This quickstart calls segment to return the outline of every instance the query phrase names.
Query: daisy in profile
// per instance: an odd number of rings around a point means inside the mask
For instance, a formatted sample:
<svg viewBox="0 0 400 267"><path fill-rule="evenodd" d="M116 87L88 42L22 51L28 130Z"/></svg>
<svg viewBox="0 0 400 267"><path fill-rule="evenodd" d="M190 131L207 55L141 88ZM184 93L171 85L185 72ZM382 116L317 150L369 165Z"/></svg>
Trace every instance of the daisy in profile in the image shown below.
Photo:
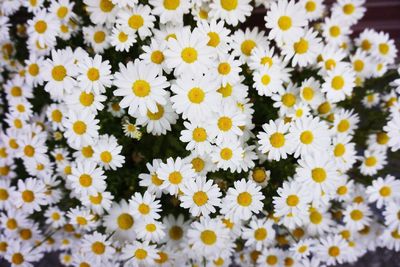
<svg viewBox="0 0 400 267"><path fill-rule="evenodd" d="M129 205L126 200L122 200L119 202L113 202L112 207L108 210L108 214L103 217L103 223L106 229L107 233L114 233L116 237L123 241L127 240L132 242L136 236L135 226L136 227L135 223L135 219L132 211Z"/></svg>
<svg viewBox="0 0 400 267"><path fill-rule="evenodd" d="M164 89L169 86L169 84L164 76L160 76L157 68L148 65L139 60L135 60L135 63L130 62L125 66L122 64L119 65L119 72L115 73L114 85L119 89L114 91L114 96L122 96L123 98L119 104L121 108L128 108L128 113L133 116L137 110L141 115L145 115L148 109L152 112L158 112L157 103L163 105L167 103L165 98L167 93Z"/></svg>
<svg viewBox="0 0 400 267"><path fill-rule="evenodd" d="M372 203L375 202L378 208L382 208L382 206L394 201L400 200L400 181L393 176L387 175L385 178L379 177L375 180L372 181L372 185L368 186L366 192L369 196L368 201Z"/></svg>
<svg viewBox="0 0 400 267"><path fill-rule="evenodd" d="M99 120L95 119L95 115L86 111L80 113L76 113L72 111L68 114L68 117L64 120L63 124L66 129L64 134L65 138L67 138L69 145L75 148L78 148L82 146L91 145L97 140L98 136L98 129L101 127L98 124Z"/></svg>
<svg viewBox="0 0 400 267"><path fill-rule="evenodd" d="M218 84L210 76L197 73L193 75L184 75L177 79L175 83L171 87L171 91L175 94L171 98L174 108L178 114L182 114L182 119L197 120L202 117L204 118L210 117L212 111L218 107L220 102L220 96L217 91Z"/></svg>
<svg viewBox="0 0 400 267"><path fill-rule="evenodd" d="M202 176L198 176L193 180L186 180L181 188L182 194L180 197L181 207L188 209L193 216L197 216L201 215L207 217L211 214L216 212L215 207L219 207L221 204L220 196L222 195L218 186L219 185L213 184L213 180L206 180L206 177Z"/></svg>
<svg viewBox="0 0 400 267"><path fill-rule="evenodd" d="M83 57L78 63L78 73L77 77L78 85L87 92L93 91L95 94L104 93L106 87L111 87L112 83L111 67L108 60L102 62L102 58L100 55L96 54L94 58L87 57Z"/></svg>
<svg viewBox="0 0 400 267"><path fill-rule="evenodd" d="M104 135L100 136L98 141L93 147L94 154L94 158L98 163L102 167L107 170L110 169L115 170L121 167L125 161L125 157L121 155L122 147L118 143L116 138L112 135Z"/></svg>
<svg viewBox="0 0 400 267"><path fill-rule="evenodd" d="M181 132L180 141L187 143L186 148L189 151L194 150L201 155L211 152L212 148L210 135L208 134L208 130L204 123L198 122L193 123L185 121L184 123L185 129Z"/></svg>
<svg viewBox="0 0 400 267"><path fill-rule="evenodd" d="M16 207L29 214L33 213L35 211L40 211L42 206L47 204L45 193L46 189L44 183L40 180L32 178L28 178L24 181L18 179L18 189L13 193L14 204Z"/></svg>
<svg viewBox="0 0 400 267"><path fill-rule="evenodd" d="M231 242L229 236L228 229L224 228L223 224L219 219L215 219L200 217L200 221L193 222L188 230L187 237L188 235L188 242L196 252L203 256L208 257L217 256L221 249L225 247L226 242Z"/></svg>
<svg viewBox="0 0 400 267"><path fill-rule="evenodd" d="M338 181L338 175L336 170L336 166L329 156L326 154L309 154L305 155L300 159L298 161L299 167L296 168L295 180L306 187L310 190L310 194L313 196L313 200L319 200L322 194L327 194L329 195L334 193L336 189Z"/></svg>
<svg viewBox="0 0 400 267"><path fill-rule="evenodd" d="M176 38L169 38L167 44L168 49L165 52L167 68L174 69L175 76L179 76L184 73L199 74L205 74L211 66L213 62L212 60L214 56L212 47L207 45L208 41L206 35L196 28L192 31L188 28L183 28L175 34Z"/></svg>
<svg viewBox="0 0 400 267"><path fill-rule="evenodd" d="M84 0L84 4L87 6L87 10L90 15L90 17L91 21L95 24L112 23L115 21L116 14L118 9L115 6L111 0Z"/></svg>
<svg viewBox="0 0 400 267"><path fill-rule="evenodd" d="M178 191L183 184L185 180L189 180L195 177L195 173L190 164L186 163L179 157L174 160L173 158L168 158L166 163L160 163L160 167L157 171L158 176L163 182L160 188L168 192L172 195L177 195Z"/></svg>
<svg viewBox="0 0 400 267"><path fill-rule="evenodd" d="M153 5L152 14L159 16L161 25L170 22L175 25L181 25L183 21L183 15L189 13L190 7L190 1L186 0L182 1L178 0L171 0L167 1L159 0L150 0L148 4Z"/></svg>
<svg viewBox="0 0 400 267"><path fill-rule="evenodd" d="M296 226L302 226L305 221L307 221L308 213L308 206L312 198L310 194L309 190L304 190L307 188L302 186L302 185L294 181L289 182L284 182L282 186L277 190L278 196L273 197L274 212L274 216L283 217L280 223L283 224L293 230Z"/></svg>
<svg viewBox="0 0 400 267"><path fill-rule="evenodd" d="M266 247L274 241L275 237L275 231L273 228L273 222L268 219L257 219L253 218L249 223L249 227L245 228L242 234L242 238L246 240L245 246L250 246L255 245L257 250L262 250L263 247Z"/></svg>
<svg viewBox="0 0 400 267"><path fill-rule="evenodd" d="M276 3L272 3L270 9L265 16L266 26L270 30L268 38L271 40L275 40L278 44L286 43L300 38L303 33L303 29L307 24L306 14L300 3L295 3L294 1L290 1L284 0Z"/></svg>
<svg viewBox="0 0 400 267"><path fill-rule="evenodd" d="M144 192L143 197L140 193L136 192L134 196L129 200L129 206L132 213L137 220L155 220L160 218L159 214L161 205L159 200L156 200L156 196L148 192Z"/></svg>
<svg viewBox="0 0 400 267"><path fill-rule="evenodd" d="M47 59L43 64L43 78L46 84L44 89L49 92L51 97L56 100L61 100L65 95L65 93L70 93L76 84L76 82L74 78L77 72L77 67L74 63L71 49L67 50L52 50L51 59Z"/></svg>
<svg viewBox="0 0 400 267"><path fill-rule="evenodd" d="M345 239L344 239L339 235L329 235L320 239L320 243L316 247L316 252L317 256L320 260L325 262L330 265L333 265L338 263L341 264L347 257L348 250L349 246Z"/></svg>
<svg viewBox="0 0 400 267"><path fill-rule="evenodd" d="M259 133L257 136L259 145L259 149L262 153L266 153L269 160L275 160L286 159L288 154L292 154L292 148L293 144L288 141L286 136L288 132L290 125L289 123L285 123L283 120L279 120L275 121L270 120L269 123L266 123L262 126L264 131Z"/></svg>
<svg viewBox="0 0 400 267"><path fill-rule="evenodd" d="M112 246L111 241L107 239L107 236L99 233L95 231L93 234L88 234L84 235L81 241L81 245L82 251L86 253L86 255L89 259L93 259L96 262L100 264L102 262L107 262L108 258L109 260L115 252L115 250Z"/></svg>
<svg viewBox="0 0 400 267"><path fill-rule="evenodd" d="M152 10L150 6L146 5L136 5L131 9L123 9L118 12L118 18L116 22L120 25L125 29L127 29L134 34L137 33L141 39L145 38L152 35L150 29L154 27L154 22L156 19L151 13Z"/></svg>
<svg viewBox="0 0 400 267"><path fill-rule="evenodd" d="M228 25L237 26L239 22L243 23L248 15L249 17L253 8L250 4L250 0L218 0L210 4L210 17L211 17L225 21Z"/></svg>
<svg viewBox="0 0 400 267"><path fill-rule="evenodd" d="M222 207L220 212L230 219L235 221L244 220L248 220L252 215L252 213L258 214L262 210L263 206L262 200L265 198L261 191L261 187L256 185L257 184L253 182L243 179L234 182L234 187L229 188L225 197L222 201Z"/></svg>
<svg viewBox="0 0 400 267"><path fill-rule="evenodd" d="M132 266L148 266L152 264L158 257L157 250L155 245L151 245L150 246L149 241L140 242L138 241L134 241L134 242L126 244L123 248L121 252L121 259L126 260L128 264L132 264Z"/></svg>
<svg viewBox="0 0 400 267"><path fill-rule="evenodd" d="M361 230L366 226L370 225L370 224L372 220L371 215L372 217L372 212L369 207L365 204L363 203L359 203L361 204L353 204L349 206L348 206L344 212L344 216L343 220L348 228L353 231L357 231Z"/></svg>
<svg viewBox="0 0 400 267"><path fill-rule="evenodd" d="M360 167L360 172L364 175L370 175L368 176L374 175L380 170L387 164L387 158L386 151L381 151L365 150L364 155L361 159L362 162Z"/></svg>
<svg viewBox="0 0 400 267"><path fill-rule="evenodd" d="M132 33L129 33L129 30L119 25L116 25L112 30L112 32L110 36L110 41L111 45L115 48L115 50L120 52L123 51L127 52L134 43L136 43L136 35Z"/></svg>
<svg viewBox="0 0 400 267"><path fill-rule="evenodd" d="M106 189L106 185L104 171L100 168L93 162L87 161L82 162L77 162L74 165L73 163L71 173L67 178L73 191L74 190L76 194L84 195L87 194L93 194L104 191Z"/></svg>
<svg viewBox="0 0 400 267"><path fill-rule="evenodd" d="M302 157L311 153L318 153L328 148L330 144L330 139L331 134L326 123L320 120L316 117L309 116L309 117L302 118L295 121L294 122L289 129L289 133L287 139L295 144L295 149L294 156L297 157L302 156Z"/></svg>

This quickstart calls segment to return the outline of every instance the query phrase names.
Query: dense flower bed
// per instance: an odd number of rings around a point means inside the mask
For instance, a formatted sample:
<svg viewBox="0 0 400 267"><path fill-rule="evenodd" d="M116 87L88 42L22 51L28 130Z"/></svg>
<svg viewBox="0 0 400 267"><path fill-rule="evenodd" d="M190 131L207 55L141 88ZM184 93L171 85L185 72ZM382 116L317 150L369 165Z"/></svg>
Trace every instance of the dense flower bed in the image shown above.
<svg viewBox="0 0 400 267"><path fill-rule="evenodd" d="M1 89L0 172L0 256L15 266L31 266L50 252L59 252L61 263L67 266L228 266L232 263L243 266L323 266L355 261L367 252L381 247L400 251L400 181L390 174L399 175L400 123L400 79L395 64L397 51L393 40L385 33L368 29L351 39L352 28L365 14L364 0L340 0L327 7L322 0L279 1L263 0L4 0L0 4ZM240 28L258 6L266 7L265 30Z"/></svg>

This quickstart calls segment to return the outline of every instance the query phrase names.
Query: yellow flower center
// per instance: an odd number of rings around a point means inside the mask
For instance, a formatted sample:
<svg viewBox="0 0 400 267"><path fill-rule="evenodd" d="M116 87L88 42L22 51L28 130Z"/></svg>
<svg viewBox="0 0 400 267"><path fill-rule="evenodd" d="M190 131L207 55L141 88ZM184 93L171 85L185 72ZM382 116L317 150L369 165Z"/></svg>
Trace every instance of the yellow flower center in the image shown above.
<svg viewBox="0 0 400 267"><path fill-rule="evenodd" d="M283 31L285 31L289 30L292 26L292 19L288 16L281 16L278 20L278 24L279 28Z"/></svg>
<svg viewBox="0 0 400 267"><path fill-rule="evenodd" d="M106 35L104 31L98 31L94 34L93 38L95 42L96 43L98 44L104 42L104 41L106 37Z"/></svg>
<svg viewBox="0 0 400 267"><path fill-rule="evenodd" d="M163 184L163 180L162 180L159 178L158 177L156 174L154 174L151 176L151 180L154 185L159 186L162 184Z"/></svg>
<svg viewBox="0 0 400 267"><path fill-rule="evenodd" d="M235 10L237 8L238 4L238 0L220 0L221 7L226 10L229 11Z"/></svg>
<svg viewBox="0 0 400 267"><path fill-rule="evenodd" d="M101 242L97 241L92 244L92 252L98 255L100 255L104 254L106 246L105 248L105 245Z"/></svg>
<svg viewBox="0 0 400 267"><path fill-rule="evenodd" d="M232 127L232 122L231 118L224 116L222 117L220 117L218 121L218 126L221 131L225 131L225 132L230 130Z"/></svg>
<svg viewBox="0 0 400 267"><path fill-rule="evenodd" d="M205 129L200 127L198 127L194 129L192 135L193 140L197 142L202 142L206 140L207 138L207 133Z"/></svg>
<svg viewBox="0 0 400 267"><path fill-rule="evenodd" d="M24 202L30 203L34 201L35 197L34 193L32 193L34 192L30 190L26 190L22 192L22 198Z"/></svg>
<svg viewBox="0 0 400 267"><path fill-rule="evenodd" d="M35 63L33 63L29 65L28 70L29 74L32 76L37 76L39 73L39 66Z"/></svg>
<svg viewBox="0 0 400 267"><path fill-rule="evenodd" d="M199 191L195 193L194 194L192 198L194 202L197 206L202 206L206 204L208 200L208 196L205 192L201 191Z"/></svg>
<svg viewBox="0 0 400 267"><path fill-rule="evenodd" d="M207 34L210 39L207 44L207 45L212 47L216 47L218 46L220 42L220 38L218 33L214 32L210 32Z"/></svg>
<svg viewBox="0 0 400 267"><path fill-rule="evenodd" d="M176 241L181 239L183 236L183 229L181 227L174 225L176 226L172 226L169 231L169 236L171 239Z"/></svg>
<svg viewBox="0 0 400 267"><path fill-rule="evenodd" d="M24 258L22 254L20 253L15 253L12 255L11 262L16 265L20 265L24 262Z"/></svg>
<svg viewBox="0 0 400 267"><path fill-rule="evenodd" d="M80 95L79 100L82 105L86 107L87 107L91 106L94 101L94 94L90 92L89 93L83 92Z"/></svg>
<svg viewBox="0 0 400 267"><path fill-rule="evenodd" d="M163 3L164 8L168 10L176 10L180 4L180 0L164 0Z"/></svg>
<svg viewBox="0 0 400 267"><path fill-rule="evenodd" d="M146 259L148 254L146 250L142 249L137 249L135 252L134 257L138 259L138 260L142 260Z"/></svg>
<svg viewBox="0 0 400 267"><path fill-rule="evenodd" d="M62 65L57 65L53 67L52 72L52 76L55 81L63 81L67 74L67 72L66 68Z"/></svg>
<svg viewBox="0 0 400 267"><path fill-rule="evenodd" d="M197 87L193 87L188 93L188 98L191 102L195 104L199 104L203 102L205 95L204 91L201 88Z"/></svg>
<svg viewBox="0 0 400 267"><path fill-rule="evenodd" d="M105 163L110 163L112 160L112 154L108 151L103 151L102 153L101 151L100 157L101 161Z"/></svg>
<svg viewBox="0 0 400 267"><path fill-rule="evenodd" d="M92 177L90 175L86 174L82 174L79 178L79 182L81 186L86 187L88 187L92 185Z"/></svg>
<svg viewBox="0 0 400 267"><path fill-rule="evenodd" d="M133 29L137 30L143 26L144 22L144 20L142 16L140 15L134 14L136 15L133 15L129 18L128 23L129 27Z"/></svg>
<svg viewBox="0 0 400 267"><path fill-rule="evenodd" d="M81 151L83 156L86 158L90 158L92 157L94 152L91 146L90 145L88 146L83 147Z"/></svg>
<svg viewBox="0 0 400 267"><path fill-rule="evenodd" d="M152 52L151 57L151 61L156 64L161 64L164 60L164 55L160 50L156 50Z"/></svg>
<svg viewBox="0 0 400 267"><path fill-rule="evenodd" d="M266 229L264 228L259 228L255 230L254 234L254 238L258 241L266 240L265 239L265 237L266 239L268 234Z"/></svg>
<svg viewBox="0 0 400 267"><path fill-rule="evenodd" d="M15 86L11 88L10 92L13 97L18 97L22 95L22 91L21 87L17 86Z"/></svg>
<svg viewBox="0 0 400 267"><path fill-rule="evenodd" d="M232 150L229 148L223 148L222 150L221 148L220 155L223 160L230 160L232 158L233 154Z"/></svg>
<svg viewBox="0 0 400 267"><path fill-rule="evenodd" d="M277 132L273 134L269 137L270 143L274 148L279 148L283 146L284 146L285 142L285 136L281 133Z"/></svg>
<svg viewBox="0 0 400 267"><path fill-rule="evenodd" d="M131 228L132 227L134 223L134 219L133 218L130 214L126 213L123 213L118 216L117 221L118 227L123 230L127 230Z"/></svg>
<svg viewBox="0 0 400 267"><path fill-rule="evenodd" d="M271 79L271 78L268 74L264 74L261 78L261 83L265 86L266 86L270 83Z"/></svg>
<svg viewBox="0 0 400 267"><path fill-rule="evenodd" d="M278 260L277 256L273 255L268 255L266 259L266 263L269 265L276 265L278 261Z"/></svg>
<svg viewBox="0 0 400 267"><path fill-rule="evenodd" d="M204 159L203 161L201 158L197 157L198 158L193 158L191 162L192 166L192 167L196 172L200 172L204 169L205 165Z"/></svg>
<svg viewBox="0 0 400 267"><path fill-rule="evenodd" d="M201 232L200 238L203 243L207 245L212 245L216 242L217 238L217 236L214 231L210 230L205 230Z"/></svg>
<svg viewBox="0 0 400 267"><path fill-rule="evenodd" d="M241 50L244 55L249 56L250 56L252 51L257 44L256 45L255 41L248 39L250 40L246 40L242 42L241 46Z"/></svg>
<svg viewBox="0 0 400 267"><path fill-rule="evenodd" d="M87 72L87 76L89 80L93 82L99 80L100 74L99 75L99 70L96 68L92 68L94 67L90 68Z"/></svg>
<svg viewBox="0 0 400 267"><path fill-rule="evenodd" d="M316 7L316 3L313 1L307 1L305 5L305 8L307 12L311 12L315 11Z"/></svg>
<svg viewBox="0 0 400 267"><path fill-rule="evenodd" d="M283 102L281 103L287 107L291 107L294 106L296 102L296 98L294 94L289 93L285 93L282 97L281 101Z"/></svg>
<svg viewBox="0 0 400 267"><path fill-rule="evenodd" d="M347 187L345 186L340 186L337 190L337 194L341 195L345 195L348 191Z"/></svg>
<svg viewBox="0 0 400 267"><path fill-rule="evenodd" d="M317 183L321 183L325 181L327 176L326 171L322 168L314 168L312 171L312 179Z"/></svg>
<svg viewBox="0 0 400 267"><path fill-rule="evenodd" d="M65 18L68 13L68 8L65 6L61 6L57 11L57 16L61 19Z"/></svg>
<svg viewBox="0 0 400 267"><path fill-rule="evenodd" d="M252 201L252 195L250 193L246 192L244 192L240 193L237 197L237 203L242 206L246 207L251 205Z"/></svg>
<svg viewBox="0 0 400 267"><path fill-rule="evenodd" d="M113 10L114 6L114 4L109 0L100 0L100 8L102 12L107 13L111 12Z"/></svg>
<svg viewBox="0 0 400 267"><path fill-rule="evenodd" d="M342 144L340 143L336 145L334 149L334 153L335 157L339 157L343 156L346 150L345 146Z"/></svg>
<svg viewBox="0 0 400 267"><path fill-rule="evenodd" d="M383 186L379 191L379 192L382 197L386 197L390 196L392 191L390 187L386 186Z"/></svg>
<svg viewBox="0 0 400 267"><path fill-rule="evenodd" d="M298 202L299 204L299 199L297 195L289 195L286 200L287 205L291 207L297 206Z"/></svg>
<svg viewBox="0 0 400 267"><path fill-rule="evenodd" d="M182 60L187 63L190 64L196 61L198 56L197 50L191 47L187 47L182 50L181 55Z"/></svg>
<svg viewBox="0 0 400 267"><path fill-rule="evenodd" d="M341 90L344 86L345 82L342 76L335 76L331 81L331 87L336 90Z"/></svg>
<svg viewBox="0 0 400 267"><path fill-rule="evenodd" d="M84 135L82 134L86 133L87 128L86 124L82 121L79 120L77 121L73 124L73 130L76 134L80 135Z"/></svg>
<svg viewBox="0 0 400 267"><path fill-rule="evenodd" d="M138 97L145 97L149 95L151 90L150 84L147 81L143 80L136 80L133 84L132 89L133 93Z"/></svg>
<svg viewBox="0 0 400 267"><path fill-rule="evenodd" d="M345 14L347 15L351 15L355 10L355 6L353 4L349 3L347 4L345 4L342 9Z"/></svg>
<svg viewBox="0 0 400 267"><path fill-rule="evenodd" d="M350 213L350 215L351 219L355 221L358 221L362 219L364 215L363 215L362 211L356 209L354 210Z"/></svg>
<svg viewBox="0 0 400 267"><path fill-rule="evenodd" d="M300 136L300 141L304 144L308 145L312 143L314 138L313 133L311 131L307 130L303 132L302 132Z"/></svg>
<svg viewBox="0 0 400 267"><path fill-rule="evenodd" d="M350 127L350 124L348 120L346 119L344 119L340 121L337 127L338 131L342 133L347 131Z"/></svg>
<svg viewBox="0 0 400 267"><path fill-rule="evenodd" d="M231 68L230 64L226 62L223 62L219 64L218 69L219 74L224 75L226 75L230 73L231 69Z"/></svg>
<svg viewBox="0 0 400 267"><path fill-rule="evenodd" d="M9 195L8 191L2 188L0 188L0 200L3 201L7 200L9 197Z"/></svg>
<svg viewBox="0 0 400 267"><path fill-rule="evenodd" d="M322 215L322 214L317 211L312 211L310 214L309 218L312 223L315 224L319 224L321 223L323 218Z"/></svg>
<svg viewBox="0 0 400 267"><path fill-rule="evenodd" d="M8 219L6 223L6 227L11 230L13 230L17 228L18 226L18 225L17 221L13 218L9 219Z"/></svg>
<svg viewBox="0 0 400 267"><path fill-rule="evenodd" d="M253 170L252 177L255 182L260 183L264 182L267 177L266 171L265 170L261 168L258 168Z"/></svg>
<svg viewBox="0 0 400 267"><path fill-rule="evenodd" d="M37 33L42 34L47 30L47 24L44 20L40 20L36 22L34 27Z"/></svg>
<svg viewBox="0 0 400 267"><path fill-rule="evenodd" d="M145 215L149 214L150 210L150 206L144 203L141 203L138 207L139 212L144 215Z"/></svg>
<svg viewBox="0 0 400 267"><path fill-rule="evenodd" d="M303 54L307 52L308 50L309 44L307 40L303 38L301 38L298 42L294 43L293 47L294 47L295 52L298 54Z"/></svg>
<svg viewBox="0 0 400 267"><path fill-rule="evenodd" d="M168 178L170 183L175 185L180 184L183 178L180 172L176 171L170 173Z"/></svg>
<svg viewBox="0 0 400 267"><path fill-rule="evenodd" d="M331 246L328 250L328 254L332 257L336 257L340 255L340 248L336 246Z"/></svg>
<svg viewBox="0 0 400 267"><path fill-rule="evenodd" d="M24 148L24 154L28 157L33 157L35 153L35 149L34 147L30 145L26 145Z"/></svg>
<svg viewBox="0 0 400 267"><path fill-rule="evenodd" d="M329 30L330 35L333 37L338 37L340 35L341 31L340 27L336 26L331 26Z"/></svg>
<svg viewBox="0 0 400 267"><path fill-rule="evenodd" d="M389 136L384 132L379 132L376 136L376 140L378 144L383 145L387 144L387 143L389 140Z"/></svg>
<svg viewBox="0 0 400 267"><path fill-rule="evenodd" d="M364 69L364 62L361 60L358 59L353 62L353 67L355 71L360 72Z"/></svg>
<svg viewBox="0 0 400 267"><path fill-rule="evenodd" d="M97 193L97 195L91 195L90 194L89 199L92 204L99 205L101 204L103 198L101 193Z"/></svg>

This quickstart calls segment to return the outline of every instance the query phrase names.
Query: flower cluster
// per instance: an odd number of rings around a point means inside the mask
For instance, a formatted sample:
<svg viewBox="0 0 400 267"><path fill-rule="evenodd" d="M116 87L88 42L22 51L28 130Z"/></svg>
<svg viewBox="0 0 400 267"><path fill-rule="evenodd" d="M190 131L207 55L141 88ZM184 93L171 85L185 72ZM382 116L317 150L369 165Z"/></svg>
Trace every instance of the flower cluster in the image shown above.
<svg viewBox="0 0 400 267"><path fill-rule="evenodd" d="M351 39L352 28L365 14L364 0L340 0L327 6L320 0L214 0L28 0L5 0L0 3L1 108L0 153L0 256L15 266L32 266L50 252L57 252L64 266L228 266L232 263L243 266L326 266L355 261L367 252L381 247L400 251L400 180L391 175L400 173L395 162L400 145L400 78L394 67L397 49L388 34L368 29ZM255 8L265 11L264 28L240 28L254 13Z"/></svg>

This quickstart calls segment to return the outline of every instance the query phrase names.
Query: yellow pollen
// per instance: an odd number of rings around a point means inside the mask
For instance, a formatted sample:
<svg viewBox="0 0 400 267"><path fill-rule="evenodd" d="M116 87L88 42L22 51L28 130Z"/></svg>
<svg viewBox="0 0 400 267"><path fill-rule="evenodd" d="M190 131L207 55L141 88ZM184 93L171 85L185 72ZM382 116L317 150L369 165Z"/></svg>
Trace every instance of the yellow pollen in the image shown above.
<svg viewBox="0 0 400 267"><path fill-rule="evenodd" d="M240 193L237 197L237 203L242 206L246 207L251 205L252 201L252 195L250 193L246 192L244 192Z"/></svg>
<svg viewBox="0 0 400 267"><path fill-rule="evenodd" d="M219 64L218 69L219 74L224 75L226 75L230 73L231 69L231 68L230 64L226 62L223 62Z"/></svg>
<svg viewBox="0 0 400 267"><path fill-rule="evenodd" d="M105 163L110 163L112 160L112 154L108 151L103 151L102 153L101 151L100 157L101 161Z"/></svg>
<svg viewBox="0 0 400 267"><path fill-rule="evenodd" d="M342 76L335 76L331 81L331 87L336 90L340 90L344 88L345 82Z"/></svg>
<svg viewBox="0 0 400 267"><path fill-rule="evenodd" d="M66 76L67 72L66 68L62 65L57 65L53 67L52 72L52 76L55 81L63 81Z"/></svg>
<svg viewBox="0 0 400 267"><path fill-rule="evenodd" d="M79 100L82 105L86 107L87 107L91 106L94 101L94 94L90 92L89 93L83 92L80 95Z"/></svg>
<svg viewBox="0 0 400 267"><path fill-rule="evenodd" d="M129 27L135 30L137 30L143 26L144 24L144 20L142 16L140 15L134 14L136 15L133 15L129 18L128 23Z"/></svg>
<svg viewBox="0 0 400 267"><path fill-rule="evenodd" d="M26 190L22 192L22 198L24 202L30 203L34 201L35 197L34 193L32 193L34 192L30 190Z"/></svg>
<svg viewBox="0 0 400 267"><path fill-rule="evenodd" d="M107 13L111 12L113 10L114 6L114 4L109 0L100 0L100 8L102 12Z"/></svg>
<svg viewBox="0 0 400 267"><path fill-rule="evenodd" d="M220 38L218 33L214 32L210 32L207 34L210 39L207 44L207 45L212 47L216 47L218 46L220 42Z"/></svg>
<svg viewBox="0 0 400 267"><path fill-rule="evenodd" d="M285 136L281 133L277 132L273 134L269 137L270 143L274 148L279 148L283 146L284 146L285 142Z"/></svg>
<svg viewBox="0 0 400 267"><path fill-rule="evenodd" d="M160 50L156 50L152 52L151 57L151 61L156 64L161 64L164 60L164 55Z"/></svg>
<svg viewBox="0 0 400 267"><path fill-rule="evenodd" d="M197 87L193 87L188 93L188 98L191 102L195 104L199 104L202 103L205 97L205 93L204 92L201 88Z"/></svg>
<svg viewBox="0 0 400 267"><path fill-rule="evenodd" d="M46 32L47 28L47 24L44 20L40 20L36 22L34 27L37 33L42 34L45 32Z"/></svg>
<svg viewBox="0 0 400 267"><path fill-rule="evenodd" d="M197 206L202 206L206 204L208 200L208 196L205 192L201 191L199 191L195 193L194 194L192 198L194 202Z"/></svg>
<svg viewBox="0 0 400 267"><path fill-rule="evenodd" d="M151 86L150 85L147 81L143 80L137 80L133 83L132 88L132 90L136 97L145 97L149 95L151 90Z"/></svg>
<svg viewBox="0 0 400 267"><path fill-rule="evenodd" d="M302 132L300 136L300 141L304 144L308 145L312 143L314 138L313 133L311 131L307 130L303 132Z"/></svg>
<svg viewBox="0 0 400 267"><path fill-rule="evenodd" d="M332 257L336 257L340 255L340 251L339 247L335 246L331 246L328 250L328 254Z"/></svg>
<svg viewBox="0 0 400 267"><path fill-rule="evenodd" d="M294 47L295 52L298 54L303 54L307 52L308 50L309 44L307 40L303 38L301 38L298 42L294 43L293 47Z"/></svg>
<svg viewBox="0 0 400 267"><path fill-rule="evenodd" d="M141 203L138 207L139 212L144 215L145 215L149 214L150 210L150 206L144 203Z"/></svg>
<svg viewBox="0 0 400 267"><path fill-rule="evenodd" d="M183 178L180 172L176 171L175 171L171 173L170 173L168 178L170 183L175 185L180 184Z"/></svg>
<svg viewBox="0 0 400 267"><path fill-rule="evenodd" d="M255 41L248 39L250 40L246 40L242 42L241 46L241 50L244 55L249 56L250 56L252 51L257 45Z"/></svg>
<svg viewBox="0 0 400 267"><path fill-rule="evenodd" d="M134 219L133 218L130 214L126 213L123 213L118 216L117 221L118 227L123 230L127 230L131 228L132 227L134 223Z"/></svg>
<svg viewBox="0 0 400 267"><path fill-rule="evenodd" d="M81 186L86 187L88 187L92 185L92 177L90 175L86 174L82 174L79 178L79 182Z"/></svg>
<svg viewBox="0 0 400 267"><path fill-rule="evenodd" d="M212 245L216 242L217 238L217 236L214 231L210 230L205 230L201 232L200 237L201 241L206 245Z"/></svg>
<svg viewBox="0 0 400 267"><path fill-rule="evenodd" d="M180 4L180 0L164 0L163 3L165 9L170 10L176 10Z"/></svg>
<svg viewBox="0 0 400 267"><path fill-rule="evenodd" d="M225 132L230 130L232 127L232 122L231 118L224 116L222 117L220 117L218 121L218 127L220 130Z"/></svg>
<svg viewBox="0 0 400 267"><path fill-rule="evenodd" d="M362 212L362 211L356 209L354 210L350 213L350 215L351 219L355 221L357 221L361 220L364 216Z"/></svg>
<svg viewBox="0 0 400 267"><path fill-rule="evenodd" d="M194 129L192 135L193 140L197 142L204 142L207 138L207 133L205 129L200 127L198 127Z"/></svg>
<svg viewBox="0 0 400 267"><path fill-rule="evenodd" d="M281 16L278 20L278 24L279 28L283 31L285 31L289 30L292 26L292 19L288 16Z"/></svg>
<svg viewBox="0 0 400 267"><path fill-rule="evenodd" d="M341 29L337 26L332 26L331 28L330 26L329 32L332 37L338 37L340 35L341 31Z"/></svg>
<svg viewBox="0 0 400 267"><path fill-rule="evenodd" d="M91 249L92 247L92 252L98 255L100 255L104 254L106 246L105 248L105 245L101 242L97 241L93 243Z"/></svg>
<svg viewBox="0 0 400 267"><path fill-rule="evenodd" d="M326 171L322 168L314 168L312 171L312 179L317 183L321 183L325 181L327 176Z"/></svg>
<svg viewBox="0 0 400 267"><path fill-rule="evenodd" d="M197 50L191 47L187 47L182 50L181 55L182 60L187 63L190 64L196 61L198 56Z"/></svg>
<svg viewBox="0 0 400 267"><path fill-rule="evenodd" d="M229 11L236 10L236 9L238 5L238 0L220 0L221 7L226 10Z"/></svg>
<svg viewBox="0 0 400 267"><path fill-rule="evenodd" d="M134 256L139 260L143 260L146 259L148 254L146 250L142 249L137 249L135 252Z"/></svg>
<svg viewBox="0 0 400 267"><path fill-rule="evenodd" d="M256 229L254 233L254 237L257 241L261 241L266 239L268 234L266 229L264 228L260 228Z"/></svg>
<svg viewBox="0 0 400 267"><path fill-rule="evenodd" d="M86 133L87 128L86 124L82 121L79 120L77 121L73 124L73 130L76 134L80 135L84 135L82 134Z"/></svg>

